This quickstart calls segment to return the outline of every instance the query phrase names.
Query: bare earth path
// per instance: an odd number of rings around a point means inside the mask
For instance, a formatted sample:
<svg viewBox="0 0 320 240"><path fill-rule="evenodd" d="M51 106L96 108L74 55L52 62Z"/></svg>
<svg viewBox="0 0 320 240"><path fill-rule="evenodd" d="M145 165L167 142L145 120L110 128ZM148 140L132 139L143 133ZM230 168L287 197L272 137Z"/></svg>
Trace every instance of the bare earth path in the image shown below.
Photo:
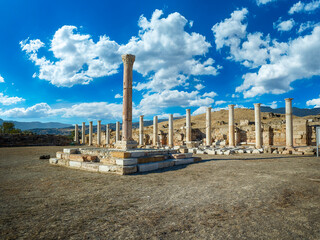
<svg viewBox="0 0 320 240"><path fill-rule="evenodd" d="M21 148L0 148L0 239L241 239L320 239L320 158L276 155L207 156L210 160L164 171L140 175L122 176L87 172L49 165L48 160L39 160L39 156L43 154L53 155L63 147L25 147Z"/></svg>

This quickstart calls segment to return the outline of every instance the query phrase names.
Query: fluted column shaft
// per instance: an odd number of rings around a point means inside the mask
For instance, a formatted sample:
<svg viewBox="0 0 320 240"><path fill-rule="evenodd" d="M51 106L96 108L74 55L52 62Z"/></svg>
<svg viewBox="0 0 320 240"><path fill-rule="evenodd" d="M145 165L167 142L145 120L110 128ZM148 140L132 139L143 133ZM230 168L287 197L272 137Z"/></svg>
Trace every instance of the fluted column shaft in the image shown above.
<svg viewBox="0 0 320 240"><path fill-rule="evenodd" d="M234 105L232 104L227 106L229 107L229 145L230 147L234 147L235 145L235 135L234 118Z"/></svg>
<svg viewBox="0 0 320 240"><path fill-rule="evenodd" d="M85 122L82 122L82 137L81 138L82 144L85 144Z"/></svg>
<svg viewBox="0 0 320 240"><path fill-rule="evenodd" d="M212 144L211 131L211 107L208 107L206 110L206 145L210 146Z"/></svg>
<svg viewBox="0 0 320 240"><path fill-rule="evenodd" d="M169 126L168 143L169 147L173 147L174 143L173 142L173 130L174 132L173 125L173 114L169 114L169 124L168 128Z"/></svg>
<svg viewBox="0 0 320 240"><path fill-rule="evenodd" d="M97 127L97 145L100 146L101 144L101 120L98 120Z"/></svg>
<svg viewBox="0 0 320 240"><path fill-rule="evenodd" d="M77 143L79 143L78 127L78 124L75 124L75 132L74 141Z"/></svg>
<svg viewBox="0 0 320 240"><path fill-rule="evenodd" d="M191 142L192 138L191 140L191 111L190 109L186 109L186 142Z"/></svg>
<svg viewBox="0 0 320 240"><path fill-rule="evenodd" d="M157 146L158 144L158 117L156 116L154 116L153 121L153 140L154 144L152 145Z"/></svg>
<svg viewBox="0 0 320 240"><path fill-rule="evenodd" d="M130 54L124 54L126 55L122 55L123 67L124 67L123 72L123 113L122 134L122 140L124 141L128 141L133 140L132 137L132 74L133 64L135 60L135 56Z"/></svg>
<svg viewBox="0 0 320 240"><path fill-rule="evenodd" d="M145 116L141 115L139 119L139 145L144 145L144 126L143 117Z"/></svg>
<svg viewBox="0 0 320 240"><path fill-rule="evenodd" d="M106 124L106 145L109 145L110 143L110 125L108 124Z"/></svg>
<svg viewBox="0 0 320 240"><path fill-rule="evenodd" d="M116 122L116 142L119 141L120 141L120 122L118 122L120 121Z"/></svg>
<svg viewBox="0 0 320 240"><path fill-rule="evenodd" d="M260 103L256 103L254 104L255 116L255 130L256 144L256 148L261 148L262 146L261 128L261 114Z"/></svg>
<svg viewBox="0 0 320 240"><path fill-rule="evenodd" d="M285 101L286 119L286 146L289 147L293 147L293 126L292 109L292 102L293 98L286 98Z"/></svg>
<svg viewBox="0 0 320 240"><path fill-rule="evenodd" d="M93 123L91 120L89 123L89 146L92 146L93 134Z"/></svg>

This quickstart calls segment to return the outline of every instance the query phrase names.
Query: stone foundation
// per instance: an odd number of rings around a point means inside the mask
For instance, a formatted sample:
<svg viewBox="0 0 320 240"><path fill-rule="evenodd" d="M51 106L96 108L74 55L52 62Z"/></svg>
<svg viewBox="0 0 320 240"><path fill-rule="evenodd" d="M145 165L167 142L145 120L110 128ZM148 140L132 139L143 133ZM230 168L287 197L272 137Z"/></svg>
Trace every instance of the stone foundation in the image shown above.
<svg viewBox="0 0 320 240"><path fill-rule="evenodd" d="M126 150L99 148L69 148L62 151L64 152L57 152L56 157L49 160L50 164L63 166L88 171L104 173L114 173L124 175L140 172L145 172L170 167L177 165L188 164L200 161L201 158L192 157L192 153L180 153L178 149L148 149Z"/></svg>

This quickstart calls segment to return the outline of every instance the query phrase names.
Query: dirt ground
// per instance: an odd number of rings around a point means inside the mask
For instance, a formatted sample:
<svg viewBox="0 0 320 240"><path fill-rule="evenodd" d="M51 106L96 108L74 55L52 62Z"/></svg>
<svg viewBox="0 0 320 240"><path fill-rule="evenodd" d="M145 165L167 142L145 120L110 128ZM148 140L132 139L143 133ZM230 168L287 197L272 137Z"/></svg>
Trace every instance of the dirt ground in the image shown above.
<svg viewBox="0 0 320 240"><path fill-rule="evenodd" d="M320 239L320 158L277 155L206 156L207 160L198 163L150 173L125 176L87 172L49 165L48 160L39 160L39 156L45 154L53 155L63 147L23 147L19 148L0 148L0 239L7 239Z"/></svg>

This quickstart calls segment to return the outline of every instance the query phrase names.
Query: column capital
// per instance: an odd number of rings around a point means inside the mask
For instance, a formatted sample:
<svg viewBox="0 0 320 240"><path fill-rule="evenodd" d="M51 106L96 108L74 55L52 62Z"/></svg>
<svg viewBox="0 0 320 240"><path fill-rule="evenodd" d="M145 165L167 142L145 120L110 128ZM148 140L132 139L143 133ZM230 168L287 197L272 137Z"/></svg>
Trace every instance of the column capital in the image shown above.
<svg viewBox="0 0 320 240"><path fill-rule="evenodd" d="M88 122L91 124L94 122L92 121Z"/></svg>
<svg viewBox="0 0 320 240"><path fill-rule="evenodd" d="M186 112L190 112L192 110L190 109L186 109Z"/></svg>
<svg viewBox="0 0 320 240"><path fill-rule="evenodd" d="M261 105L261 103L254 103L255 108L256 107L260 107Z"/></svg>
<svg viewBox="0 0 320 240"><path fill-rule="evenodd" d="M211 107L207 107L207 110L211 110L213 108Z"/></svg>
<svg viewBox="0 0 320 240"><path fill-rule="evenodd" d="M101 123L101 120L98 120L99 123Z"/></svg>
<svg viewBox="0 0 320 240"><path fill-rule="evenodd" d="M123 63L126 64L128 64L133 65L133 64L135 60L135 55L129 54L123 54L125 55L121 55Z"/></svg>
<svg viewBox="0 0 320 240"><path fill-rule="evenodd" d="M82 122L82 124L85 124L85 122Z"/></svg>
<svg viewBox="0 0 320 240"><path fill-rule="evenodd" d="M292 98L285 98L285 101L288 102L292 101L294 99Z"/></svg>
<svg viewBox="0 0 320 240"><path fill-rule="evenodd" d="M140 118L143 118L144 116L145 115L140 115Z"/></svg>
<svg viewBox="0 0 320 240"><path fill-rule="evenodd" d="M235 105L233 104L229 104L228 107L230 108L234 108Z"/></svg>

